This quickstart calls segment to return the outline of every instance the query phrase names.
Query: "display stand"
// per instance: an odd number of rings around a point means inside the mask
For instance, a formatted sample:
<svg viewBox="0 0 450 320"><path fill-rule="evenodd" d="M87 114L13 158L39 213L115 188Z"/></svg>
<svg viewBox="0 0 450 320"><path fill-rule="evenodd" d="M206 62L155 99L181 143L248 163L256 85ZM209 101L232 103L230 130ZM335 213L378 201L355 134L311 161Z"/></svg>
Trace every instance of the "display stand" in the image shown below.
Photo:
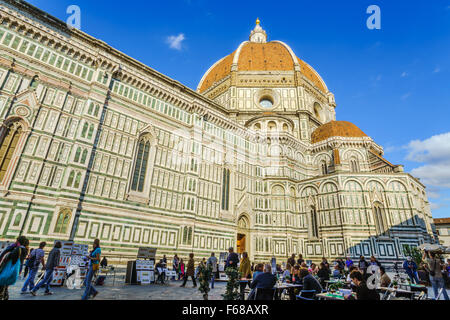
<svg viewBox="0 0 450 320"><path fill-rule="evenodd" d="M218 268L219 274L219 279L218 277L217 281L228 281L228 277L225 273L225 264L228 257L228 252L221 252L219 256Z"/></svg>
<svg viewBox="0 0 450 320"><path fill-rule="evenodd" d="M87 269L88 265L85 258L88 254L88 245L77 244L72 241L60 241L62 245L60 252L60 258L59 265L55 269L53 274L53 278L50 284L52 286L62 286L66 277L67 268L70 266L76 267L80 269L80 276L81 280L84 280L87 274ZM58 241L56 239L55 243Z"/></svg>
<svg viewBox="0 0 450 320"><path fill-rule="evenodd" d="M133 261L128 261L127 271L126 275L125 282L129 284L149 284L155 282L155 272L154 270L155 266L156 248L141 247L138 249L137 260Z"/></svg>

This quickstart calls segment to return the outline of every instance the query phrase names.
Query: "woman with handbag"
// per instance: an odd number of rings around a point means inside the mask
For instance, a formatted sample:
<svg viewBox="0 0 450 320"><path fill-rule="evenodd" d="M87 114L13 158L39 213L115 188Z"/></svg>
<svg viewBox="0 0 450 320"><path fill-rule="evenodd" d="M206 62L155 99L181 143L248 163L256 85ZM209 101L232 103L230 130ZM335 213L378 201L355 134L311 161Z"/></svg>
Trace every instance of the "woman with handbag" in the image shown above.
<svg viewBox="0 0 450 320"><path fill-rule="evenodd" d="M426 258L430 281L434 292L434 299L436 300L441 289L445 300L450 300L446 290L445 282L442 273L442 267L441 262L434 252L429 252L425 251L423 255L423 261Z"/></svg>
<svg viewBox="0 0 450 320"><path fill-rule="evenodd" d="M29 243L29 241L26 237L22 236L17 239L17 241L8 247L1 253L0 258L0 300L9 300L8 287L15 284L19 275L20 270L21 266L27 255L27 251L26 247Z"/></svg>
<svg viewBox="0 0 450 320"><path fill-rule="evenodd" d="M93 249L87 257L89 261L88 273L85 280L85 284L86 288L81 300L87 300L92 294L92 298L95 298L97 296L98 292L94 287L92 283L92 279L95 273L99 270L100 258L101 254L100 241L99 239L95 239L93 245Z"/></svg>

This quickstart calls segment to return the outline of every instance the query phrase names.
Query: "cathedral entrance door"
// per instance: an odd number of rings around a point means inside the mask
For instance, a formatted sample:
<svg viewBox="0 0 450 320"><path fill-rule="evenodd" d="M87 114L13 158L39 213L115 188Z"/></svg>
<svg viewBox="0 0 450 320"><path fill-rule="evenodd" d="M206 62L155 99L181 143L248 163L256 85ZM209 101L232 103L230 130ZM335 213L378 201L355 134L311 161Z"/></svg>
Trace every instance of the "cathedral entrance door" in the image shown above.
<svg viewBox="0 0 450 320"><path fill-rule="evenodd" d="M237 253L240 254L241 254L246 251L246 247L245 243L246 237L244 234L238 234L237 237Z"/></svg>

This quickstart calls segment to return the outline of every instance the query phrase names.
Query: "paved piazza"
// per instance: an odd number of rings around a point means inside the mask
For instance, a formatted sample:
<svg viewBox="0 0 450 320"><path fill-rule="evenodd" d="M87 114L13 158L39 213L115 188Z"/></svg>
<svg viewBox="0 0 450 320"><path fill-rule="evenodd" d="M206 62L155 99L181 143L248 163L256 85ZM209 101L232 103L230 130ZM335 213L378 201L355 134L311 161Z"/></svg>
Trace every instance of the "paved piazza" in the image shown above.
<svg viewBox="0 0 450 320"><path fill-rule="evenodd" d="M95 286L99 293L94 300L203 300L202 295L197 288L192 288L192 282L190 279L184 288L180 288L182 281L169 281L169 285L131 285L125 284L123 278L117 277L114 286L112 284L112 278L105 281L105 286ZM35 298L30 294L20 295L20 290L23 284L24 280L20 279L15 285L9 288L10 300L80 300L85 288L78 290L71 290L66 287L53 287L51 290L54 294L50 296L45 296L43 287L39 290ZM223 300L221 295L225 292L226 282L219 282L215 284L215 289L212 289L209 294L209 300Z"/></svg>

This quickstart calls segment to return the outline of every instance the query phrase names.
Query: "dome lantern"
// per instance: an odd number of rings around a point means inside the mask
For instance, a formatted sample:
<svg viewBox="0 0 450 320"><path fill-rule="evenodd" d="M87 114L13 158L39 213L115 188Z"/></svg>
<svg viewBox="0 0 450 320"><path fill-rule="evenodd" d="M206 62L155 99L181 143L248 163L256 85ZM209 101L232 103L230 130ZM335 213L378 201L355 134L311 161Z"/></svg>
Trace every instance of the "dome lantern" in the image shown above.
<svg viewBox="0 0 450 320"><path fill-rule="evenodd" d="M267 35L260 25L260 21L259 18L257 18L255 27L251 32L249 39L250 42L259 43L266 43L267 41Z"/></svg>

